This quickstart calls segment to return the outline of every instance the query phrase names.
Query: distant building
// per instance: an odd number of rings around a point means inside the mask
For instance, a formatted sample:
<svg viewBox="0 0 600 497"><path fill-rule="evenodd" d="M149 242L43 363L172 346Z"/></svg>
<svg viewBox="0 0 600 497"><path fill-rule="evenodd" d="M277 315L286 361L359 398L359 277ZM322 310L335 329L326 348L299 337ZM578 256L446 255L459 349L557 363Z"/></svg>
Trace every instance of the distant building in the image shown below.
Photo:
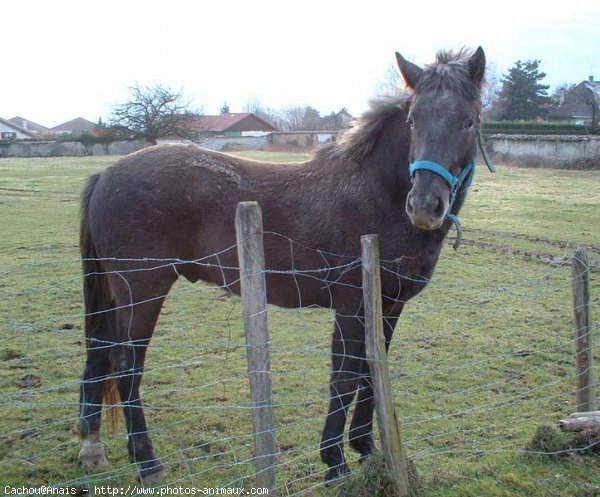
<svg viewBox="0 0 600 497"><path fill-rule="evenodd" d="M227 113L222 115L216 115L212 116L208 115L201 116L189 119L189 126L193 129L197 131L199 135L210 136L262 136L278 130L272 124L252 113Z"/></svg>
<svg viewBox="0 0 600 497"><path fill-rule="evenodd" d="M29 133L36 135L48 133L49 129L44 126L27 119L19 116L16 116L8 119L8 121Z"/></svg>
<svg viewBox="0 0 600 497"><path fill-rule="evenodd" d="M9 141L23 139L32 139L36 137L33 134L23 129L9 121L4 119L0 118L0 141Z"/></svg>
<svg viewBox="0 0 600 497"><path fill-rule="evenodd" d="M348 127L354 119L354 117L344 108L343 107L336 115L339 121L340 121L341 127L343 129Z"/></svg>
<svg viewBox="0 0 600 497"><path fill-rule="evenodd" d="M595 81L591 75L588 80L580 83L572 89L561 94L559 101L549 106L546 117L551 120L564 121L571 124L584 125L591 125L598 126L598 122L600 115L600 81Z"/></svg>
<svg viewBox="0 0 600 497"><path fill-rule="evenodd" d="M79 135L85 132L92 133L96 131L98 126L94 123L84 118L79 117L61 124L50 129L51 133L64 135L65 134Z"/></svg>

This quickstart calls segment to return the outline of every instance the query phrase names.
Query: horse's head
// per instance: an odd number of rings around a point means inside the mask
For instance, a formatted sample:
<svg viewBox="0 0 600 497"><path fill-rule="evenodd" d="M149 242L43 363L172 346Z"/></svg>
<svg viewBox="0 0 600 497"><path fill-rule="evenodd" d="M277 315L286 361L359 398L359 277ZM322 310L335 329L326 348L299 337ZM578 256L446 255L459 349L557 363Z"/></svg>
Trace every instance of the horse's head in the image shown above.
<svg viewBox="0 0 600 497"><path fill-rule="evenodd" d="M406 210L413 225L419 228L431 230L439 228L450 211L455 197L460 188L472 178L477 130L480 118L480 94L485 68L485 55L480 46L472 55L465 55L463 51L456 55L445 53L438 54L437 62L423 69L396 54L399 67L408 88L412 91L407 122L411 134L410 155L410 174L414 183L407 197Z"/></svg>

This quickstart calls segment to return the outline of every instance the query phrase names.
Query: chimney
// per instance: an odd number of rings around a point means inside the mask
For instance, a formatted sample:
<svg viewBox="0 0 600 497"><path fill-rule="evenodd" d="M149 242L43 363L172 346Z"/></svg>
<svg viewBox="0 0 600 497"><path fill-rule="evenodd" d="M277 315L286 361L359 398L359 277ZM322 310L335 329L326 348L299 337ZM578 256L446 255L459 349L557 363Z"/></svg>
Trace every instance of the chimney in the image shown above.
<svg viewBox="0 0 600 497"><path fill-rule="evenodd" d="M594 78L593 75L590 75L588 79L589 79L589 82L594 82Z"/></svg>

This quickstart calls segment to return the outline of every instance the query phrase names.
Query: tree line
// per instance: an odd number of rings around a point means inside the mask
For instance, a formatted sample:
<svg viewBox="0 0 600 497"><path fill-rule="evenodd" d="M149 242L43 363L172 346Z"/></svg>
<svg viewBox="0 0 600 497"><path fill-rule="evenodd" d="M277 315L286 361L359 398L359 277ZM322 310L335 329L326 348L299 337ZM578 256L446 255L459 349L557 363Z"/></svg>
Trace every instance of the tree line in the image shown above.
<svg viewBox="0 0 600 497"><path fill-rule="evenodd" d="M346 108L342 108L337 112L332 112L326 115L322 115L318 110L308 105L302 106L290 106L280 109L273 109L264 107L259 100L253 99L244 106L244 111L253 113L273 124L279 131L338 131L346 128L351 117Z"/></svg>
<svg viewBox="0 0 600 497"><path fill-rule="evenodd" d="M127 100L114 106L109 120L105 123L99 120L95 133L83 133L78 139L86 146L101 143L107 146L112 142L121 139L141 139L156 145L158 138L175 137L186 139L197 139L202 133L197 118L203 115L202 109L193 105L190 99L180 91L175 91L161 84L150 86L136 85L130 88L130 94ZM252 113L265 120L281 131L337 131L345 128L351 116L345 108L323 116L317 109L310 106L291 106L280 109L267 108L256 98L250 98L242 111ZM229 107L225 102L220 112L224 114L231 112Z"/></svg>

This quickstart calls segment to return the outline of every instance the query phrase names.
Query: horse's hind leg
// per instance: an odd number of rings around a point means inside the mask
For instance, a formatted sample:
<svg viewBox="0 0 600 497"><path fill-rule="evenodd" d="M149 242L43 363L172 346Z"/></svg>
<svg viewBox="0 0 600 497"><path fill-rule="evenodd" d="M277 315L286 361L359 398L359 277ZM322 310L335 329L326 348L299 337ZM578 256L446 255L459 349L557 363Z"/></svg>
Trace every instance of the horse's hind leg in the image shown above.
<svg viewBox="0 0 600 497"><path fill-rule="evenodd" d="M166 475L160 459L156 457L151 439L149 435L139 390L143 372L146 350L149 343L149 339L120 344L115 351L115 359L119 364L117 384L128 432L128 450L131 460L139 464L139 471L140 481L145 484L151 484L163 480Z"/></svg>
<svg viewBox="0 0 600 497"><path fill-rule="evenodd" d="M350 428L349 439L349 444L351 448L360 453L360 459L361 461L375 450L375 445L372 432L372 428L374 407L374 401L371 380L367 363L364 364L365 374L361 380L360 386L357 397L356 404ZM386 350L387 351L398 319L401 311L401 310L388 315L384 319L384 330Z"/></svg>
<svg viewBox="0 0 600 497"><path fill-rule="evenodd" d="M79 454L79 460L86 469L95 470L105 468L108 464L100 438L101 410L102 412L104 382L110 370L109 365L109 356L110 344L108 340L108 317L104 316L101 320L101 324L95 337L88 338L86 363L80 388L80 410L79 419L73 431L82 439L82 448Z"/></svg>
<svg viewBox="0 0 600 497"><path fill-rule="evenodd" d="M128 449L131 460L139 464L139 480L145 484L154 484L164 479L166 475L161 461L156 457L148 431L139 390L143 374L146 352L166 294L176 278L159 274L160 270L134 276L126 284L126 292L122 292L124 286L119 284L117 320L120 344L110 353L128 433Z"/></svg>

